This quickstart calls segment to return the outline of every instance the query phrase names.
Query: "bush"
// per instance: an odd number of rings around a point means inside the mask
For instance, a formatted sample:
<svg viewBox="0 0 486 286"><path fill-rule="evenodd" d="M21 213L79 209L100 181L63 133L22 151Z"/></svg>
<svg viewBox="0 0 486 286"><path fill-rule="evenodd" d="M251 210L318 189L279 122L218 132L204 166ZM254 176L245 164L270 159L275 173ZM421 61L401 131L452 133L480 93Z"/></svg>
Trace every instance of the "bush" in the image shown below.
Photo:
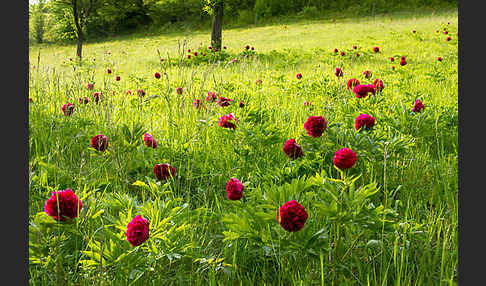
<svg viewBox="0 0 486 286"><path fill-rule="evenodd" d="M299 12L299 15L308 18L318 18L321 14L317 7L313 6L307 6L303 8L301 12Z"/></svg>
<svg viewBox="0 0 486 286"><path fill-rule="evenodd" d="M246 25L255 23L255 14L253 11L249 10L241 10L238 15L237 22L237 24L242 25Z"/></svg>

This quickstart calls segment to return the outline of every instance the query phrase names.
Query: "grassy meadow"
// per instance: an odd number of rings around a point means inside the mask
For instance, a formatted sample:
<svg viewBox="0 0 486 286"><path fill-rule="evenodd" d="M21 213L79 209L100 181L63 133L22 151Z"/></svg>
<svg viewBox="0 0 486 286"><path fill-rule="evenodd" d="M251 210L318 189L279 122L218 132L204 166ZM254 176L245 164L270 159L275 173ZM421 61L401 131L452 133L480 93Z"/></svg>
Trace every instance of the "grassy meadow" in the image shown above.
<svg viewBox="0 0 486 286"><path fill-rule="evenodd" d="M457 285L458 250L458 151L458 22L457 9L432 13L398 13L373 17L291 21L278 24L223 29L223 51L209 51L210 31L204 30L162 34L142 32L84 44L82 63L75 58L76 45L30 45L29 50L29 216L29 285L443 285ZM47 215L43 207L53 191L72 189L83 205L76 219L60 222ZM300 232L287 232L277 222L277 209L293 198L306 208L308 218ZM126 237L127 225L138 214L150 223L150 237L139 246L131 246ZM369 85L379 78L385 83L383 91L360 99L345 86L351 77ZM354 167L341 171L333 165L333 154L343 146L352 149L358 156ZM327 120L327 127L321 137L312 138L303 126L308 117L321 115ZM230 178L238 178L245 186L240 201L226 198L226 185ZM177 168L176 175L160 182L154 175L154 164L167 163ZM305 155L293 161L283 151L284 142L293 137ZM355 130L355 118L364 112L377 120L371 130ZM91 137L104 134L110 140L105 152L90 148ZM220 128L217 120L230 112L237 118L236 129ZM232 100L227 107L205 101L209 91ZM150 133L157 142L157 149L144 146L144 133ZM76 107L69 117L60 108L69 101ZM417 98L426 106L422 112L411 112ZM343 77L335 76L335 67L342 68ZM94 92L102 93L100 101L95 103ZM370 79L363 76L365 69L372 72ZM85 96L90 100L86 105L78 101ZM406 58L407 65L399 65L401 56ZM139 89L145 90L145 96L136 96ZM201 100L199 109L192 103ZM182 86L182 95L175 91Z"/></svg>

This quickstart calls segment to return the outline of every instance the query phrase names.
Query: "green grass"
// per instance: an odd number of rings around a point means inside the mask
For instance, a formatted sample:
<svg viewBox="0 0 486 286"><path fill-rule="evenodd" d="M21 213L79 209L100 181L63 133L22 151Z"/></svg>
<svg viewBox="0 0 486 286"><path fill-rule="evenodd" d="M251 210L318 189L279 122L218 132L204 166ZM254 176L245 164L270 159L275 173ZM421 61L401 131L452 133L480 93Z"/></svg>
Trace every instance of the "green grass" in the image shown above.
<svg viewBox="0 0 486 286"><path fill-rule="evenodd" d="M223 30L223 44L227 46L225 62L195 65L183 58L187 49L203 50L211 38L208 30L180 33L126 36L84 45L83 64L68 61L75 52L75 46L37 45L29 47L29 97L34 100L29 106L29 196L30 222L29 233L30 285L253 285L457 285L457 99L457 9L435 13L397 13L384 16L330 20L290 21L280 24ZM73 223L58 223L44 214L44 204L53 190L71 188L85 205ZM309 218L301 231L289 234L276 221L277 207L294 198L308 210ZM126 224L138 213L150 221L150 238L139 247L132 247L125 239ZM361 100L346 90L346 81L353 77L366 84L382 78L385 86L383 92ZM357 165L343 173L333 167L332 160L335 150L350 146L358 155ZM310 138L302 127L309 115L323 115L329 125L322 137ZM231 176L246 184L242 201L228 201L224 187ZM169 163L178 169L174 181L156 182L152 167L158 163ZM288 138L295 138L304 151L304 157L290 162L281 148ZM377 118L373 131L357 133L353 121L361 113L367 113ZM89 147L91 136L104 133L109 139L108 152L96 152ZM223 108L205 101L208 90L235 100L234 104ZM233 112L240 122L234 131L218 127L218 117ZM105 99L99 104L79 105L78 98L91 95L95 91L102 91ZM149 132L158 142L156 150L143 146L142 131ZM77 106L72 116L64 117L60 106L69 101ZM254 45L256 56L239 58L245 44ZM419 114L410 111L417 97L425 103L425 111ZM135 93L139 87L147 92L142 105ZM202 110L195 109L191 103L197 98L204 102ZM453 40L446 42L442 29L446 25ZM336 67L343 68L344 78L338 78L333 74ZM362 74L365 69L373 72L372 79L365 79ZM408 65L399 66L400 56L406 56ZM96 82L93 92L86 89L87 82ZM345 56L334 55L333 48L345 51ZM184 94L177 95L175 89L183 86ZM238 63L226 65L231 58L237 58ZM161 80L153 78L156 71L162 74ZM374 46L380 46L380 54L372 52ZM312 107L303 106L304 101L312 101ZM301 80L296 79L297 72L304 74ZM158 52L166 59L161 64Z"/></svg>

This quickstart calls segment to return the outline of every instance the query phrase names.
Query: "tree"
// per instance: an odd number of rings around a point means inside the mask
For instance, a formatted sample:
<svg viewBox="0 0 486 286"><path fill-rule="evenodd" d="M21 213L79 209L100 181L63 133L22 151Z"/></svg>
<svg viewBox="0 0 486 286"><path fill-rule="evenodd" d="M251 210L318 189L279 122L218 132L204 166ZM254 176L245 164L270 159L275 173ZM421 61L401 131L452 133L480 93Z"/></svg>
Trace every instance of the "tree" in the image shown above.
<svg viewBox="0 0 486 286"><path fill-rule="evenodd" d="M77 46L76 55L82 60L82 47L83 43L86 39L85 32L86 25L88 20L96 14L96 10L100 8L102 4L102 0L55 0L54 3L60 6L69 7L72 13L74 24L76 29L77 39Z"/></svg>
<svg viewBox="0 0 486 286"><path fill-rule="evenodd" d="M222 24L223 18L224 0L206 0L207 2L205 9L209 14L213 16L212 24L211 39L211 46L220 50L222 46Z"/></svg>
<svg viewBox="0 0 486 286"><path fill-rule="evenodd" d="M46 0L39 0L37 4L33 4L31 7L32 10L31 15L32 19L33 31L34 36L37 43L42 43L43 41L43 37L45 30L45 17L46 9L45 4Z"/></svg>

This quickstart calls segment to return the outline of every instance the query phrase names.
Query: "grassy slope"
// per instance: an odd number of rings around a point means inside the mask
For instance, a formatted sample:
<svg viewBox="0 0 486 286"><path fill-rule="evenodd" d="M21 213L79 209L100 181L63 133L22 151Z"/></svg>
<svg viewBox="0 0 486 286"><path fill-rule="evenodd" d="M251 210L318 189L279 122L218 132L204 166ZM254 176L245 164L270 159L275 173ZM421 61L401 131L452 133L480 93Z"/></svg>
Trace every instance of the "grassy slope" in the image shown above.
<svg viewBox="0 0 486 286"><path fill-rule="evenodd" d="M353 270L354 276L344 270L326 269L326 281L354 285L371 280L373 286L390 279L396 284L437 285L454 277L457 265L457 119L457 70L457 10L434 15L426 14L418 16L396 14L371 18L314 21L224 30L223 40L230 53L238 53L245 44L253 45L260 56L254 62L227 68L215 67L208 71L204 65L196 68L172 67L168 69L171 79L172 95L176 86L181 85L187 90L184 101L190 106L192 96L204 99L206 91L215 89L218 94L245 101L248 109L262 108L269 111L269 119L280 127L278 152L270 152L264 148L259 149L262 153L245 160L234 154L230 143L238 144L210 126L200 126L196 121L202 118L214 123L223 111L211 110L201 115L191 109L171 109L177 116L173 119L181 128L168 127L168 107L163 101L149 106L140 114L123 91L137 88L136 81L128 78L135 75L145 79L144 87L148 94L163 93L165 86L153 79L153 72L161 70L157 53L177 55L177 41L186 39L190 48L205 46L209 38L209 31L144 37L135 36L84 45L85 59L96 58L95 80L100 88L105 82L105 94L112 90L117 94L106 108L89 106L75 111L72 126L65 122L59 107L68 100L75 102L80 95L89 95L84 89L86 79L73 80L70 69L61 65L75 52L74 46L41 46L41 74L36 73L39 68L31 69L30 95L36 102L30 111L31 153L30 162L42 161L52 165L46 174L49 186L80 190L84 187L103 189L109 181L109 191L139 196L129 185L136 179L144 181L144 176L151 177L152 164L167 160L172 162L185 177L174 188L179 193L199 192L192 197L194 205L206 205L211 211L210 218L201 221L198 229L190 232L191 241L205 248L192 253L199 257L216 257L222 250L228 264L235 256L240 267L229 279L247 279L256 283L251 273L262 271L273 271L274 264L253 264L242 247L233 253L224 253L220 239L214 237L225 228L218 223L222 215L232 210L232 206L212 198L220 196L228 177L235 176L250 182L249 192L263 191L255 182L264 183L262 172L271 171L271 165L285 164L286 160L280 151L281 141L291 137L302 137L302 124L310 114L323 114L331 122L342 122L351 129L355 115L368 110L381 121L408 118L400 112L401 108L410 109L415 98L421 97L430 110L424 123L409 123L402 131L417 138L417 144L409 151L409 158L399 157L390 159L387 176L388 189L404 186L399 193L401 222L416 225L422 223L425 236L411 242L404 252L397 244L386 246L386 255L369 265L362 260L346 260L343 265ZM356 105L345 90L343 80L337 80L333 74L335 66L343 67L345 80L354 77L366 83L361 74L365 69L373 71L373 77L385 81L385 98L382 108L376 109L376 105ZM153 152L138 153L136 158L122 152L119 125L142 121L151 134L157 136L160 147ZM320 274L318 264L307 263L304 256L301 268L292 270L284 259L279 261L280 271L277 278L267 277L267 281L306 282ZM101 132L113 139L112 154L100 159L85 150L91 136ZM38 179L32 183L30 207L32 216L41 210L49 192ZM364 177L376 179L384 188L384 170L380 169L380 162L360 164L361 172L372 166L376 172L366 171ZM156 277L163 282L171 272L179 280L195 269L170 269ZM112 84L104 71L110 66L123 80ZM31 65L36 65L39 46L32 46L29 53ZM448 21L453 40L447 43L441 29ZM313 112L303 109L303 100L311 100L316 107ZM344 58L331 55L334 48L347 51ZM85 232L90 234L98 227L93 218ZM408 66L398 67L399 58L402 54L407 57ZM400 234L394 242L406 245L407 235ZM357 45L361 58L352 57L352 45ZM233 108L227 110L245 118L246 112ZM199 269L208 280L212 279L212 271ZM395 57L396 72L391 71L390 55ZM210 80L199 90L206 70ZM374 55L371 50L376 45L382 49L380 55ZM304 76L302 82L297 82L294 75L300 71ZM257 78L263 79L263 87L257 88L254 83ZM45 274L40 267L32 276L41 277ZM43 169L37 166L35 175L42 178ZM59 72L59 84L52 71L53 67ZM386 134L386 126L380 126L377 131ZM209 282L196 277L188 276L204 284ZM239 137L239 143L254 144ZM312 217L308 227L315 223L319 220ZM445 60L439 64L436 59L439 55ZM88 271L94 282L97 275ZM396 116L388 114L387 108L395 112ZM69 280L79 280L74 273ZM402 253L402 260L395 258Z"/></svg>

